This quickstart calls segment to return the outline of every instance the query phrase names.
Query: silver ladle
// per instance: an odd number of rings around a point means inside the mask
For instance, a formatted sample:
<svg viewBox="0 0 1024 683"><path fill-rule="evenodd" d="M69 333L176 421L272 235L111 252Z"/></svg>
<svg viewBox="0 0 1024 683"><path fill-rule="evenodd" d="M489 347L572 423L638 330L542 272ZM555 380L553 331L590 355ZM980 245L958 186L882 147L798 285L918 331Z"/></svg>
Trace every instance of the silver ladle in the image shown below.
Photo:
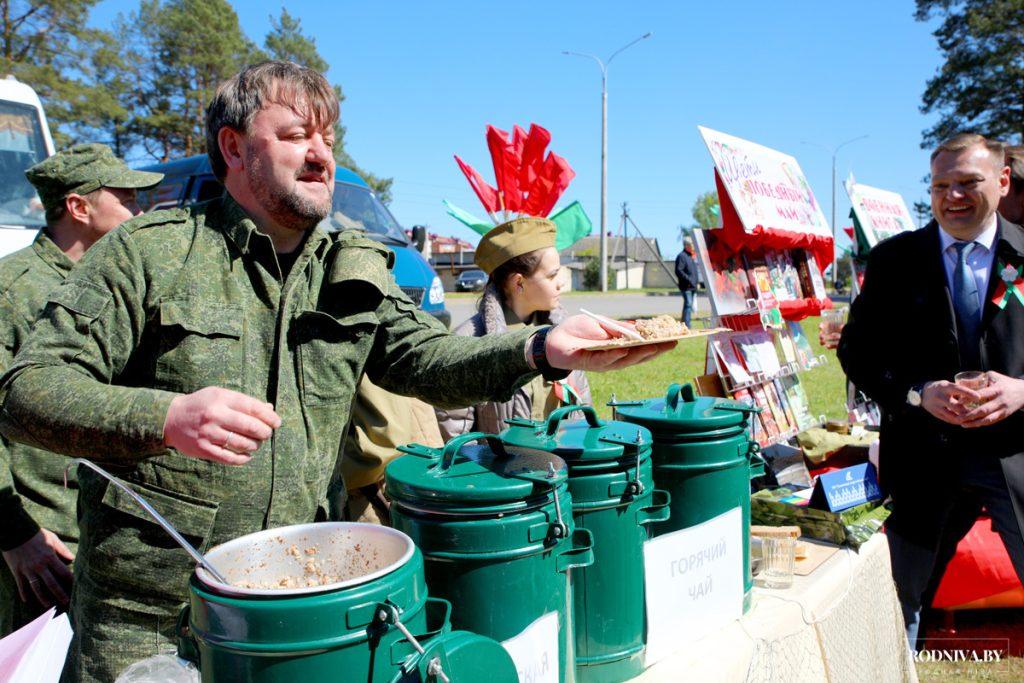
<svg viewBox="0 0 1024 683"><path fill-rule="evenodd" d="M118 479L90 461L76 457L68 468L75 464L85 465L107 479L130 496L140 506L185 550L219 582L230 585L229 581L197 550L162 516L143 498L126 486ZM67 474L65 469L65 479Z"/></svg>

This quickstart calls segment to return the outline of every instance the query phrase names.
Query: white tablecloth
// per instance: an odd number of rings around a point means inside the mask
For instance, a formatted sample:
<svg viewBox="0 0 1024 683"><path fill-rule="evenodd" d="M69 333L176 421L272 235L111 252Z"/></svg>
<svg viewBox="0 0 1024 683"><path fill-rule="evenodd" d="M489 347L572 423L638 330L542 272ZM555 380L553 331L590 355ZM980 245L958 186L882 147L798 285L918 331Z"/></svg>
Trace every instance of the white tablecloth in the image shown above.
<svg viewBox="0 0 1024 683"><path fill-rule="evenodd" d="M746 615L715 633L681 647L675 654L661 661L632 681L639 683L690 681L725 682L742 681L858 683L869 681L917 681L914 664L906 644L902 618L891 575L888 547L883 534L876 534L856 552L843 548L807 577L796 576L792 587L781 591L755 587L753 607Z"/></svg>

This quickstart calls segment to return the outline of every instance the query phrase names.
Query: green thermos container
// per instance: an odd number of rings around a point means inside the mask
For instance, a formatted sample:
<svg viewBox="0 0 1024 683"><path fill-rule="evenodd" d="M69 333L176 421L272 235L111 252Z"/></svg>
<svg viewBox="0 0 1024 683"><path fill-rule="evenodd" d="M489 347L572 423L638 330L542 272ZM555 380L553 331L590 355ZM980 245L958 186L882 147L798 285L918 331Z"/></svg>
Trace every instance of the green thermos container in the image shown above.
<svg viewBox="0 0 1024 683"><path fill-rule="evenodd" d="M571 406L555 410L546 421L510 420L510 427L499 436L507 445L548 451L567 462L575 528L591 531L594 545L594 564L572 573L576 645L576 674L580 683L617 683L637 676L644 670L645 618L644 564L643 545L650 536L651 524L669 519L669 493L654 488L651 457L651 435L648 429L624 422L602 422L591 406ZM566 420L573 413L582 413L585 420Z"/></svg>
<svg viewBox="0 0 1024 683"><path fill-rule="evenodd" d="M432 594L453 603L453 625L503 642L513 653L521 680L537 679L557 668L558 681L574 681L574 643L570 569L588 566L593 560L590 532L574 527L565 462L547 452L507 447L495 436L472 432L452 439L442 450L413 445L400 449L408 455L391 462L385 471L393 525L411 537L424 554L427 584Z"/></svg>
<svg viewBox="0 0 1024 683"><path fill-rule="evenodd" d="M737 507L741 509L743 548L744 610L749 609L752 585L749 544L751 479L764 474L765 463L759 452L759 445L748 437L749 418L758 409L741 402L714 397L696 396L691 385L671 384L664 398L612 403L618 419L645 427L651 431L653 442L654 482L671 494L669 521L655 526L655 534L660 535L698 525Z"/></svg>

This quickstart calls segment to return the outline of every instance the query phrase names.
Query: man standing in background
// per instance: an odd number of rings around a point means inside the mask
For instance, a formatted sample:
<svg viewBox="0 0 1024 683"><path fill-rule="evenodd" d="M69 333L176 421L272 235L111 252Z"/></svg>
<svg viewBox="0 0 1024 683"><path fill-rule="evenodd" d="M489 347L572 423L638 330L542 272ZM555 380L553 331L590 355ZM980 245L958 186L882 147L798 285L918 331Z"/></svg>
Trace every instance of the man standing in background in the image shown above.
<svg viewBox="0 0 1024 683"><path fill-rule="evenodd" d="M693 239L687 236L684 240L684 248L675 259L675 271L678 283L678 287L683 297L682 321L688 328L690 325L695 293L699 280L698 270L694 259L695 251Z"/></svg>
<svg viewBox="0 0 1024 683"><path fill-rule="evenodd" d="M1000 200L998 211L1007 221L1020 225L1024 225L1024 145L1006 148L1005 163L1010 169L1010 187L1008 193Z"/></svg>
<svg viewBox="0 0 1024 683"><path fill-rule="evenodd" d="M163 175L132 171L104 145L84 144L60 152L25 171L38 193L46 213L47 224L30 246L0 260L0 372L6 369L23 343L51 293L62 282L80 258L98 239L139 212L135 191L157 185ZM77 489L73 476L65 488L64 473L68 458L0 438L0 547L5 561L0 568L0 636L26 624L51 606L67 607L72 576L67 564L73 560L78 538L75 508Z"/></svg>

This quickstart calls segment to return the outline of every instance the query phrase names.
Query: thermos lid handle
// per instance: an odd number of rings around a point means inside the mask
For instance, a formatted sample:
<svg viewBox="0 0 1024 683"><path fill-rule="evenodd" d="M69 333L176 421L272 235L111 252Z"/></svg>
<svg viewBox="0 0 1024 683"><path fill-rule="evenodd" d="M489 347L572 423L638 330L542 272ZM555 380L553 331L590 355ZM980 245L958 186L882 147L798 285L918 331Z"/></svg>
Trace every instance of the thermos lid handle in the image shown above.
<svg viewBox="0 0 1024 683"><path fill-rule="evenodd" d="M673 410L677 409L681 395L683 402L693 402L696 398L693 386L689 383L682 385L674 382L668 389L665 400L667 405Z"/></svg>
<svg viewBox="0 0 1024 683"><path fill-rule="evenodd" d="M495 435L482 432L470 432L452 438L445 446L439 463L436 469L437 474L444 474L452 466L455 456L465 444L475 441L485 440L498 457L506 457L507 453L503 442Z"/></svg>
<svg viewBox="0 0 1024 683"><path fill-rule="evenodd" d="M573 405L559 408L552 412L547 419L546 432L547 436L553 436L557 430L559 422L569 415L578 411L583 413L589 426L593 428L597 428L605 425L598 417L593 407L589 405Z"/></svg>

